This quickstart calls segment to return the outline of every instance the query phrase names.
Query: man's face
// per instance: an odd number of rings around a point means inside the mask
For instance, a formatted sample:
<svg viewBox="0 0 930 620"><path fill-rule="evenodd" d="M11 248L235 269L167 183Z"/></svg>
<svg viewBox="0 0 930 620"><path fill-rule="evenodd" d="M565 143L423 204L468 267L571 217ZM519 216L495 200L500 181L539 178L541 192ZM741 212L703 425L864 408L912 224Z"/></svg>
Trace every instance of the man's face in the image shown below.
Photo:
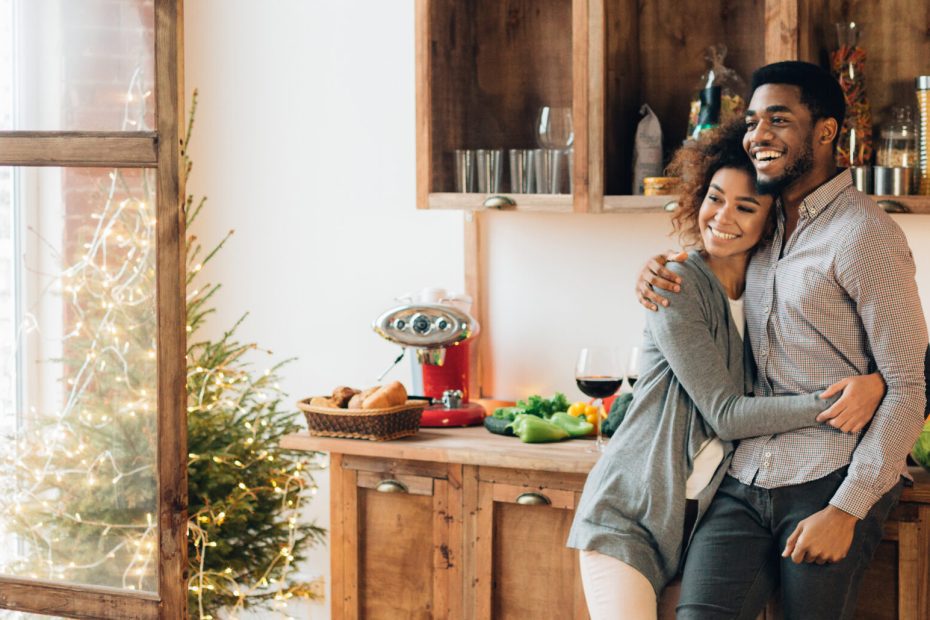
<svg viewBox="0 0 930 620"><path fill-rule="evenodd" d="M765 84L755 90L746 113L747 130L743 140L743 145L757 170L757 187L759 191L776 194L781 192L812 169L814 162L813 144L814 126L809 109L800 100L800 88L792 85L778 84Z"/></svg>

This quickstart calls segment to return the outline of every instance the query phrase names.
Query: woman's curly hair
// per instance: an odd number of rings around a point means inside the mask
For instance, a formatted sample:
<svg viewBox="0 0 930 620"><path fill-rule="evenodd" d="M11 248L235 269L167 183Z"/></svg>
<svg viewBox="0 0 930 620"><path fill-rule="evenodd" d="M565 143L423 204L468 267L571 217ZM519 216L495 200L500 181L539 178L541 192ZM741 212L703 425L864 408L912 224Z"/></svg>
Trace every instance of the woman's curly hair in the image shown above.
<svg viewBox="0 0 930 620"><path fill-rule="evenodd" d="M690 142L678 150L668 168L669 174L680 178L678 207L672 218L673 227L683 247L702 247L701 235L698 223L698 214L713 177L722 167L744 171L755 180L756 174L753 164L743 148L742 142L746 129L745 123L741 118L727 123L703 135L700 140ZM763 238L768 238L774 230L775 220L775 209L771 208Z"/></svg>

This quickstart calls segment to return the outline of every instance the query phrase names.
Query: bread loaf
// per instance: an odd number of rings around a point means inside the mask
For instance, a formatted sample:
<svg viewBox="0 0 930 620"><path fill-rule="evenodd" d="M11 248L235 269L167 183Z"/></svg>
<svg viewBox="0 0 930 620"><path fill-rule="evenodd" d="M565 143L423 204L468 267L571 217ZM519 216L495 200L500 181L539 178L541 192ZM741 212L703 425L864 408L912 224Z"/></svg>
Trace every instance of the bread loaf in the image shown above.
<svg viewBox="0 0 930 620"><path fill-rule="evenodd" d="M314 407L337 408L338 406L331 398L327 397L313 397L310 401L310 405Z"/></svg>
<svg viewBox="0 0 930 620"><path fill-rule="evenodd" d="M359 393L359 390L345 386L339 386L334 389L332 395L332 399L339 408L346 408L350 400L355 394Z"/></svg>
<svg viewBox="0 0 930 620"><path fill-rule="evenodd" d="M351 409L359 409L363 408L363 403L365 399L379 389L382 387L377 385L356 393L349 401L347 406Z"/></svg>
<svg viewBox="0 0 930 620"><path fill-rule="evenodd" d="M407 394L403 385L399 381L395 381L379 388L375 391L363 401L362 408L367 409L374 409L387 408L405 404L407 400Z"/></svg>

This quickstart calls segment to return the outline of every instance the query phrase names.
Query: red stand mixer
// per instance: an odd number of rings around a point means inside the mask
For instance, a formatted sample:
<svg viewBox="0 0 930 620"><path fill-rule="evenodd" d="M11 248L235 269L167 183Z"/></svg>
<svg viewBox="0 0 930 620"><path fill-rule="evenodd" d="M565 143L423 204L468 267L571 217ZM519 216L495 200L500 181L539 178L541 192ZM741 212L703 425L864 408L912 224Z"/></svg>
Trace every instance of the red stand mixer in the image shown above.
<svg viewBox="0 0 930 620"><path fill-rule="evenodd" d="M435 303L411 303L388 310L373 323L374 331L391 342L414 349L417 361L421 364L424 395L434 403L424 410L420 426L431 427L480 425L486 413L481 405L469 403L468 395L470 356L470 341L479 331L479 324L467 311L469 302L461 298L441 298ZM403 352L395 363L402 359Z"/></svg>

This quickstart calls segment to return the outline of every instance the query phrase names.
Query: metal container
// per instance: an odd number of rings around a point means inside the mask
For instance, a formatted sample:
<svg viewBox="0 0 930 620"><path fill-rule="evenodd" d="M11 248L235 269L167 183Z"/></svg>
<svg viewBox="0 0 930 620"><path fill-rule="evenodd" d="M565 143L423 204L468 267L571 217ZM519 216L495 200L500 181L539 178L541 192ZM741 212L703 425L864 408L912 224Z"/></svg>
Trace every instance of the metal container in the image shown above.
<svg viewBox="0 0 930 620"><path fill-rule="evenodd" d="M872 166L850 166L850 170L853 176L854 183L857 189L862 192L867 194L871 194L873 189Z"/></svg>
<svg viewBox="0 0 930 620"><path fill-rule="evenodd" d="M918 158L920 175L918 193L922 195L930 195L930 75L916 77L916 86L918 106L918 115L919 135Z"/></svg>
<svg viewBox="0 0 930 620"><path fill-rule="evenodd" d="M874 195L889 195L900 196L912 194L913 169L905 167L895 167L873 166Z"/></svg>

